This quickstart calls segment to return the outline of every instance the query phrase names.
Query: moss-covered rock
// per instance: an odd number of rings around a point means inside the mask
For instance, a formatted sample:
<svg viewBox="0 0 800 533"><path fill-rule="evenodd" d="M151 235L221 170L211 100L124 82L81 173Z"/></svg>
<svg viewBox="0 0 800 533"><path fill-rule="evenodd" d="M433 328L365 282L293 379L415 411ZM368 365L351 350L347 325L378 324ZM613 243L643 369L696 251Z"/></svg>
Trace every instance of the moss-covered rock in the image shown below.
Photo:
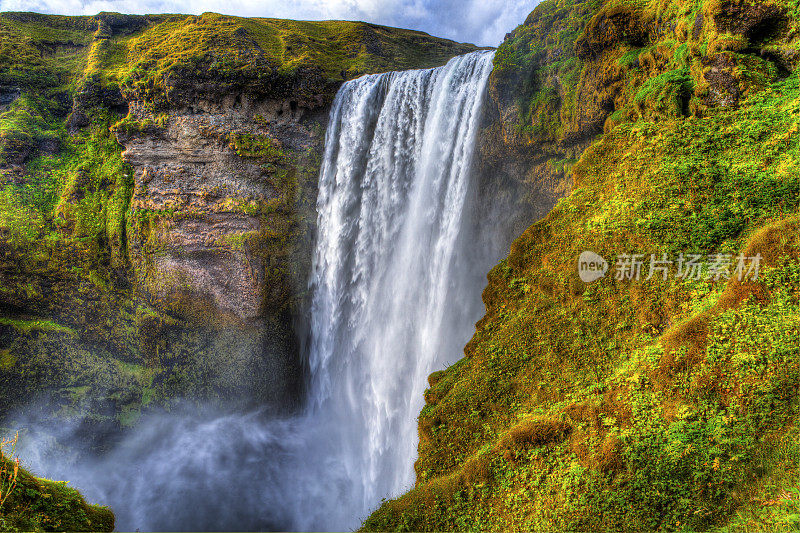
<svg viewBox="0 0 800 533"><path fill-rule="evenodd" d="M18 468L12 460L4 456L0 456L0 468L3 473L2 489L4 502L0 507L0 526L5 531L28 531L32 532L47 531L114 531L115 515L108 508L88 504L77 490L68 487L66 482L57 482L35 477L24 468ZM6 495L5 490L11 490Z"/></svg>

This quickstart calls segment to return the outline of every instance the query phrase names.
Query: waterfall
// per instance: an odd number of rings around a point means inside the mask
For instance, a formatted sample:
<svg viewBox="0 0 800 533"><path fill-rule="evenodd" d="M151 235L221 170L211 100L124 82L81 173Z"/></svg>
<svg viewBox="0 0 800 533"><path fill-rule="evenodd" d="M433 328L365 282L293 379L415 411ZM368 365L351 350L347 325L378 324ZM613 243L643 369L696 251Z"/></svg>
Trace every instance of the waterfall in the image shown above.
<svg viewBox="0 0 800 533"><path fill-rule="evenodd" d="M442 68L371 75L345 84L337 95L331 114L319 184L318 211L319 234L312 279L311 401L315 407L337 418L346 468L362 485L363 507L374 506L379 497L394 495L411 485L416 447L416 414L421 410L427 374L455 361L468 338L468 331L460 331L457 347L447 345L452 336L446 315L453 312L451 294L475 291L475 287L463 287L457 244L461 232L477 129L487 79L492 69L493 53L479 52L455 58ZM471 316L462 327L472 328Z"/></svg>
<svg viewBox="0 0 800 533"><path fill-rule="evenodd" d="M492 52L478 52L455 58L442 68L371 75L343 84L331 110L319 183L317 243L310 286L312 294L308 400L302 413L279 420L267 413L217 414L187 408L146 416L99 458L79 458L81 425L46 428L36 440L36 422L19 421L28 429L28 447L20 451L29 466L51 478L68 479L90 499L114 509L119 530L346 530L355 528L385 498L396 496L412 486L417 439L416 417L422 407L427 375L458 360L482 310L479 297L489 265L496 259L472 233L475 189L470 182L470 169L486 82L492 67Z"/></svg>

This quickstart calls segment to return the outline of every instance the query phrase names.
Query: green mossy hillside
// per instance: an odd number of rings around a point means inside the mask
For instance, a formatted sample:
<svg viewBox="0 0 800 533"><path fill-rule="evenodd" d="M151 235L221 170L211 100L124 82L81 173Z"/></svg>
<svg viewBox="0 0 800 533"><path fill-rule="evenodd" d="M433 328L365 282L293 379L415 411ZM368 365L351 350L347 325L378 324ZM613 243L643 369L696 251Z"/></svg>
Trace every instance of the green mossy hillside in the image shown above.
<svg viewBox="0 0 800 533"><path fill-rule="evenodd" d="M232 92L248 93L251 97L293 98L298 101L332 99L340 82L363 74L410 68L440 66L453 56L475 50L473 45L457 43L414 31L347 21L300 22L275 19L249 19L208 13L198 16L176 15L124 15L103 12L93 17L70 17L8 12L0 14L0 111L4 120L0 130L0 166L20 164L36 151L44 134L71 113L70 127L85 127L89 121L83 114L95 106L121 110L129 100L137 100L150 107L189 106L198 98L219 99ZM20 94L38 103L13 103Z"/></svg>
<svg viewBox="0 0 800 533"><path fill-rule="evenodd" d="M387 501L364 522L363 530L699 531L796 531L800 526L800 215L800 77L794 70L796 19L791 5L716 1L698 3L544 2L499 50L494 88L516 94L516 119L505 125L508 142L551 149L555 160L572 135L588 136L591 144L569 168L573 191L513 243L509 256L490 272L483 296L487 311L459 362L431 376L420 418L416 487L397 499ZM758 281L744 283L705 273L697 280L677 277L679 254L701 254L710 264L719 253L730 258L734 275L738 255L763 257ZM578 259L583 251L594 251L610 261L608 276L588 285L579 278ZM616 279L616 262L622 254L643 254L640 279ZM665 280L660 272L648 280L651 259L665 256L674 261Z"/></svg>
<svg viewBox="0 0 800 533"><path fill-rule="evenodd" d="M703 114L707 108L732 106L793 69L798 57L795 36L797 23L792 6L778 2L741 2L730 0L663 0L659 2L585 0L555 0L542 3L497 50L492 84L500 98L513 112L505 116L504 133L508 143L527 145L537 144L557 154L573 144L580 144L624 120L657 119Z"/></svg>
<svg viewBox="0 0 800 533"><path fill-rule="evenodd" d="M119 54L117 71L110 75L119 79L125 89L158 104L181 102L185 93L197 92L199 80L211 80L228 91L245 89L252 93L302 100L324 91L332 95L331 87L336 87L342 81L370 72L439 66L453 56L475 50L473 46L435 38L421 32L343 21L305 22L274 19L246 19L208 13L195 17L174 17L145 31L126 43L127 55Z"/></svg>
<svg viewBox="0 0 800 533"><path fill-rule="evenodd" d="M90 17L69 17L20 13L0 13L0 85L36 88L41 90L67 84L82 72L85 50L92 42L92 33L98 24Z"/></svg>
<svg viewBox="0 0 800 533"><path fill-rule="evenodd" d="M68 487L66 483L37 478L24 468L20 468L16 477L16 484L0 508L0 527L4 531L14 532L21 531L31 532L50 531L114 531L115 515L108 508L88 504L77 490ZM0 456L4 473L12 473L15 465L6 456ZM2 487L4 491L9 487L4 483Z"/></svg>
<svg viewBox="0 0 800 533"><path fill-rule="evenodd" d="M305 99L322 94L331 99L341 81L367 73L438 66L453 56L475 50L474 46L437 38L424 33L358 22L338 21L305 22L276 19L241 18L210 13L199 15L122 15L115 13L101 13L93 17L67 17L22 13L0 13L0 85L35 89L47 96L66 87L77 92L82 100L119 104L120 90L129 99L136 99L155 107L190 105L193 96L218 97L232 91L247 92L254 96Z"/></svg>

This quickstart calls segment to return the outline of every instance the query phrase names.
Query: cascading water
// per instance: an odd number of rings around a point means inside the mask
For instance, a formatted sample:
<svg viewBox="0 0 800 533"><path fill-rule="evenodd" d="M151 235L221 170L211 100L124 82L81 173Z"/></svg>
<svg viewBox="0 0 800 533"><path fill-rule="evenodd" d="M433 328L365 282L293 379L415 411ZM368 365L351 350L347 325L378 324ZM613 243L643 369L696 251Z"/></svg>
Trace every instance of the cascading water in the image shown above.
<svg viewBox="0 0 800 533"><path fill-rule="evenodd" d="M313 275L311 366L311 400L321 410L338 419L347 469L362 483L363 509L375 504L381 496L395 495L410 484L416 444L415 416L421 408L427 374L456 358L468 337L462 329L458 349L447 345L454 332L445 330L445 313L452 313L450 292L475 291L474 287L457 287L460 276L451 276L451 268L458 268L457 244L469 185L470 168L486 82L492 68L492 53L481 52L455 58L443 68L367 76L348 83L338 93L331 115L319 185L319 235Z"/></svg>
<svg viewBox="0 0 800 533"><path fill-rule="evenodd" d="M113 507L119 528L127 530L241 530L256 529L343 530L354 528L384 497L396 496L413 483L413 460L416 454L416 416L422 407L427 374L457 360L480 312L481 277L494 257L479 257L469 231L470 168L486 83L492 67L492 52L478 52L455 58L442 68L371 75L346 83L338 93L331 112L319 185L318 240L313 269L308 401L302 415L276 421L258 413L212 417L198 412L149 416L102 457L70 463L52 446L40 441L23 453L29 464L48 476L69 479L91 499ZM74 442L69 434L61 434L55 441Z"/></svg>

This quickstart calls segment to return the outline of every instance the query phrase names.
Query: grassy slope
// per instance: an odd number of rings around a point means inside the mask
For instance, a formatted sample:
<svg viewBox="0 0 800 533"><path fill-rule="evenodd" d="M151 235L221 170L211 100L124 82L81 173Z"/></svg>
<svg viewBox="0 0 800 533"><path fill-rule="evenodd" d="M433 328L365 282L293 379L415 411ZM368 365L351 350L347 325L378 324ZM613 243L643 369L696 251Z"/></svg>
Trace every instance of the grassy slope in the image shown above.
<svg viewBox="0 0 800 533"><path fill-rule="evenodd" d="M115 519L113 513L105 507L87 504L77 490L69 488L67 484L34 477L25 468L20 468L16 479L16 483L7 499L0 508L0 527L5 531L113 531ZM13 471L13 464L5 457L0 457L3 467L4 481L1 485L4 491L8 486L4 476Z"/></svg>
<svg viewBox="0 0 800 533"><path fill-rule="evenodd" d="M308 22L274 19L246 19L207 13L198 17L174 16L129 41L127 62L119 69L122 77L137 69L147 71L141 74L147 81L163 76L163 70L202 64L210 67L210 74L225 76L230 74L259 76L255 70L271 64L287 75L300 67L320 69L328 79L341 81L364 73L410 68L422 68L440 65L456 54L471 50L471 46L432 37L424 33L355 22L339 21ZM127 59L121 50L117 60Z"/></svg>
<svg viewBox="0 0 800 533"><path fill-rule="evenodd" d="M530 227L513 245L509 256L490 272L484 296L487 312L459 363L432 376L419 422L420 442L416 486L409 493L385 503L363 524L365 530L707 530L796 530L800 525L800 432L798 410L800 383L800 178L800 77L763 58L796 56L794 5L711 2L544 2L498 51L495 76L515 89L519 118L507 134L536 143L548 138L555 146L594 121L598 108L605 111L605 131L571 168L576 187L546 218ZM762 253L766 266L758 283L718 280L662 280L618 281L611 276L588 286L578 279L577 258L586 249L611 259L622 253ZM740 106L721 106L708 58L721 53L731 60ZM725 17L732 12L736 20L754 22L767 11L776 15L765 24L770 33L730 26Z"/></svg>
<svg viewBox="0 0 800 533"><path fill-rule="evenodd" d="M440 65L455 55L474 50L473 46L432 37L424 33L355 22L334 21L304 22L269 19L247 19L207 13L200 16L170 15L129 16L107 13L92 17L67 17L20 13L0 13L0 86L22 88L24 98L17 100L0 118L0 167L23 162L43 139L63 140L63 116L69 112L75 92L90 105L113 102L116 91L156 107L179 103L170 99L170 91L176 86L189 85L202 95L202 84L211 82L219 92L236 89L256 95L282 97L321 93L331 99L339 83L365 73L410 68L422 68Z"/></svg>
<svg viewBox="0 0 800 533"><path fill-rule="evenodd" d="M255 58L287 72L299 66L321 69L331 80L342 80L358 74L408 68L423 68L440 65L456 54L472 50L474 46L434 37L422 32L393 28L360 22L340 21L307 22L278 19L244 18L208 13L201 15L150 15L140 16L103 13L95 17L67 17L29 13L0 13L0 66L4 83L41 84L51 80L61 72L77 73L87 67L111 78L123 77L138 68L151 70L148 76L155 77L182 66L195 65L209 58L216 60L215 73L221 73L230 68L237 70L242 77L261 64L251 61Z"/></svg>

